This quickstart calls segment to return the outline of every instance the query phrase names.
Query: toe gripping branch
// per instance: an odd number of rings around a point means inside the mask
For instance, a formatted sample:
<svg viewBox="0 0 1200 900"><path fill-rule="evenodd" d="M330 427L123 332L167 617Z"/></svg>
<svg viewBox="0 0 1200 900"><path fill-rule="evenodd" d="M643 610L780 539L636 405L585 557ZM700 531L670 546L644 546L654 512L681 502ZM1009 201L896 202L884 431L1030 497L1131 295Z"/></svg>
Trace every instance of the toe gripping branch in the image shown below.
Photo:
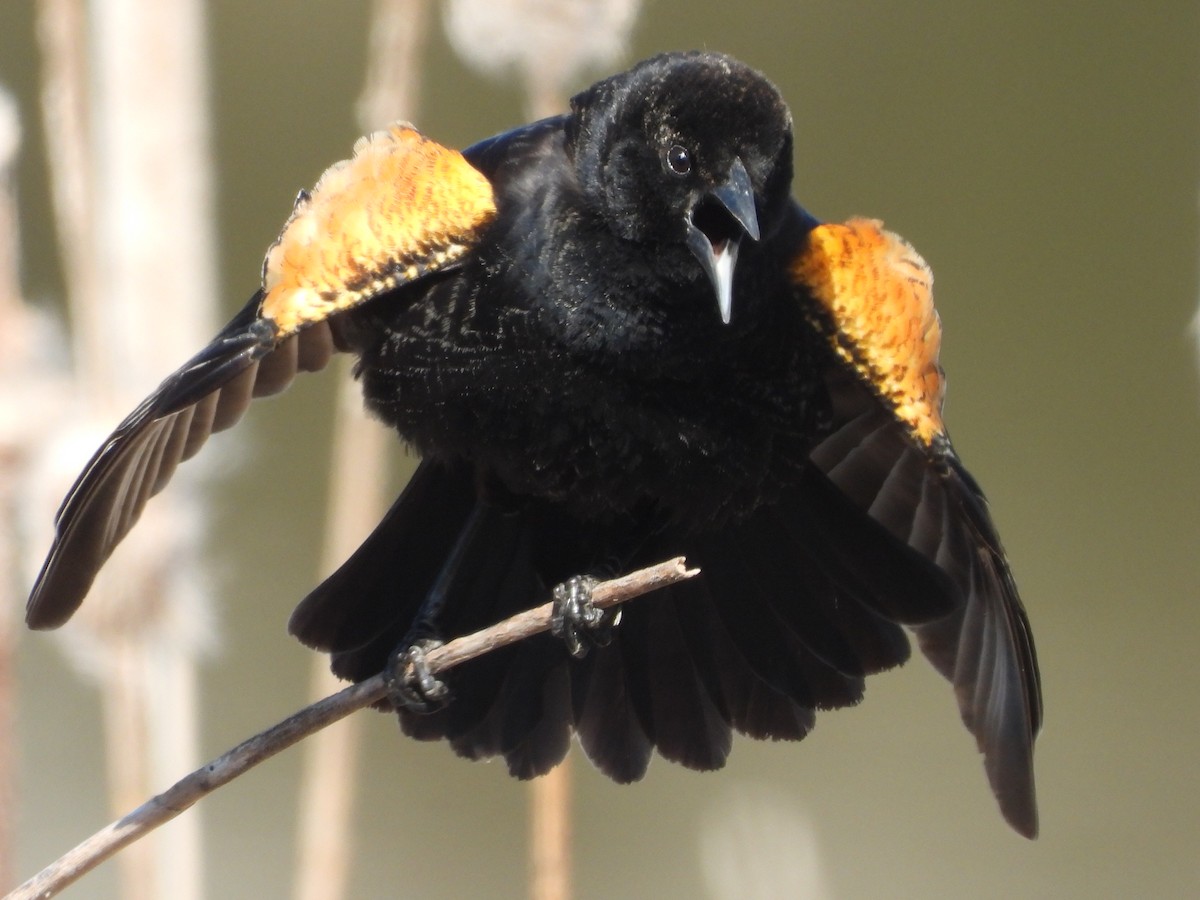
<svg viewBox="0 0 1200 900"><path fill-rule="evenodd" d="M621 615L619 606L601 610L593 602L592 593L599 580L588 576L575 576L555 586L552 593L553 610L551 622L551 633L564 641L570 654L576 658L583 658L591 648L606 646L611 642L615 628L619 623Z"/></svg>
<svg viewBox="0 0 1200 900"><path fill-rule="evenodd" d="M552 592L551 633L564 641L569 653L575 658L583 658L592 648L608 646L622 615L618 606L601 610L593 601L593 590L600 582L591 576L575 576L555 586ZM439 638L427 637L409 637L393 651L384 672L389 701L397 708L421 714L428 714L442 709L450 702L451 693L446 683L431 672L426 655L445 645Z"/></svg>
<svg viewBox="0 0 1200 900"><path fill-rule="evenodd" d="M403 709L422 714L428 714L440 710L449 702L450 692L445 682L432 674L426 659L428 653L443 646L444 641L434 638L423 638L403 643L392 652L384 672L389 701L398 709Z"/></svg>

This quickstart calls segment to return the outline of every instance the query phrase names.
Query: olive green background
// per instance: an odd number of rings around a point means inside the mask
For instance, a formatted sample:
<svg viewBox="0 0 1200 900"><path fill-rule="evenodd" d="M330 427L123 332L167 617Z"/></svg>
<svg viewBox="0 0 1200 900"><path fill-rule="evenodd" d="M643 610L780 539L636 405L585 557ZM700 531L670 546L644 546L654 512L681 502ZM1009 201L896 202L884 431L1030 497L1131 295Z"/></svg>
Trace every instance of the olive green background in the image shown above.
<svg viewBox="0 0 1200 900"><path fill-rule="evenodd" d="M742 896L781 896L810 825L828 892L835 897L1200 897L1200 734L1196 697L1200 572L1200 405L1190 321L1197 304L1197 201L1200 182L1200 5L1194 3L890 2L651 0L635 33L631 60L666 48L705 47L731 52L769 74L790 102L797 125L795 196L820 218L876 215L914 242L935 269L950 384L946 415L959 453L987 490L1028 608L1042 659L1047 721L1036 753L1043 837L1030 844L1009 831L998 814L948 688L922 660L872 680L860 708L819 716L816 731L801 745L739 742L725 771L701 776L657 760L643 784L617 788L576 757L574 839L578 897L703 897L709 868L740 871ZM211 3L210 54L223 297L231 313L255 287L261 255L289 211L293 194L348 151L356 133L352 105L362 83L367 5L364 1ZM254 453L222 489L212 531L224 649L205 668L204 754L213 756L300 704L306 689L308 654L283 633L290 607L314 582L324 492L311 473L324 471L331 379L317 379L251 414ZM443 747L399 739L392 718L369 714L354 893L361 897L524 896L527 792L497 765L466 764ZM26 876L105 821L96 699L41 634L23 640L21 657L19 871ZM287 897L298 753L290 752L203 801L212 897ZM521 121L521 98L511 86L486 83L458 63L435 27L419 124L436 139L459 146ZM60 290L38 133L29 129L21 180L28 294L52 305ZM0 12L0 80L16 93L28 124L38 113L31 3L5 0ZM105 896L116 884L109 865L68 896Z"/></svg>

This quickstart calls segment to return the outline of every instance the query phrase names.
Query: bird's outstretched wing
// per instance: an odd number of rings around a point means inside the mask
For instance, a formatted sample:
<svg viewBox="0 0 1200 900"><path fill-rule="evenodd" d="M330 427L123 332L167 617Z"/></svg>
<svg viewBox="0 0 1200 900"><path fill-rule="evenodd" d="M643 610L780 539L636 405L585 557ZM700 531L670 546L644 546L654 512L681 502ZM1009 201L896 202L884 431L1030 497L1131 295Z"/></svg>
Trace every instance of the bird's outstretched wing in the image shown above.
<svg viewBox="0 0 1200 900"><path fill-rule="evenodd" d="M841 363L827 367L833 410L832 430L810 455L822 476L889 533L938 567L950 580L958 599L950 614L913 626L923 652L954 686L963 720L977 740L993 790L1008 821L1027 837L1037 834L1037 816L1032 766L1033 742L1042 720L1040 681L1030 628L983 494L953 451L941 415L945 379L938 363L940 324L932 302L932 273L911 245L872 220L815 226L792 268L793 280L803 288L815 326L828 336L830 349Z"/></svg>
<svg viewBox="0 0 1200 900"><path fill-rule="evenodd" d="M424 276L450 268L470 249L495 212L492 184L458 153L427 139L404 123L359 140L352 158L329 167L312 191L299 194L292 215L264 261L262 288L211 343L169 377L113 433L87 464L57 514L55 540L29 599L26 619L32 628L53 628L65 622L80 605L101 566L140 516L149 497L163 488L179 463L195 454L211 434L229 428L241 418L253 398L282 391L300 371L321 370L340 343L337 322L330 317Z"/></svg>

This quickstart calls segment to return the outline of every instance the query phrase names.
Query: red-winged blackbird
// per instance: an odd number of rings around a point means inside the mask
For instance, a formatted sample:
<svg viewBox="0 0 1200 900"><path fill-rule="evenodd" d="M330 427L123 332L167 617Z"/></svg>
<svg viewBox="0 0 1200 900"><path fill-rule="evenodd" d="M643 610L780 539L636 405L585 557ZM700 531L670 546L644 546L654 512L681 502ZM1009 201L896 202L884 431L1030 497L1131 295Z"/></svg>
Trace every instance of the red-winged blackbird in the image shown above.
<svg viewBox="0 0 1200 900"><path fill-rule="evenodd" d="M871 220L822 225L790 199L793 143L790 113L776 89L756 71L716 53L657 56L576 96L570 112L487 139L459 155L400 125L367 138L302 196L264 264L262 288L212 343L170 377L124 421L88 465L58 512L56 540L29 601L27 621L35 629L61 625L79 605L100 567L180 461L242 415L252 397L280 391L299 370L321 369L334 349L353 351L368 407L423 455L411 483L359 551L299 605L289 627L306 644L329 652L338 675L363 680L422 635L460 635L530 605L573 576L607 574L681 554L703 570L700 577L628 606L610 642L577 659L549 634L471 662L452 673L453 700L427 715L400 708L403 730L421 739L445 738L464 757L504 756L513 775L530 778L561 761L573 729L593 763L618 782L641 778L652 752L699 770L723 765L734 729L757 738L802 739L816 711L858 703L865 675L898 665L910 654L902 624L953 686L1006 819L1025 836L1037 833L1031 751L1041 718L1040 684L1030 629L981 491L956 457L943 426L940 333L927 265L909 245Z"/></svg>

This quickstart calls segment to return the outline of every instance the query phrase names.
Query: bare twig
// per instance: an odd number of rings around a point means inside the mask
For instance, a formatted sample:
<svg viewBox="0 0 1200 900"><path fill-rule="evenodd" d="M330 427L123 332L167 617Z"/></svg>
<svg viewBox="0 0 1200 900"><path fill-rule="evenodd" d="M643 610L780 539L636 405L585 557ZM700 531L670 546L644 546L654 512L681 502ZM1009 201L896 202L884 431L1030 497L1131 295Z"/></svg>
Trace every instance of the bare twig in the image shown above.
<svg viewBox="0 0 1200 900"><path fill-rule="evenodd" d="M380 674L311 705L248 740L190 774L117 821L105 827L6 896L5 900L31 900L52 897L103 861L157 827L179 815L207 795L274 755L355 711L385 697L386 683ZM515 615L491 627L454 640L426 655L430 672L435 675L491 651L550 629L552 614L551 602ZM682 556L596 585L592 598L598 608L607 608L696 575L700 570L686 568Z"/></svg>

